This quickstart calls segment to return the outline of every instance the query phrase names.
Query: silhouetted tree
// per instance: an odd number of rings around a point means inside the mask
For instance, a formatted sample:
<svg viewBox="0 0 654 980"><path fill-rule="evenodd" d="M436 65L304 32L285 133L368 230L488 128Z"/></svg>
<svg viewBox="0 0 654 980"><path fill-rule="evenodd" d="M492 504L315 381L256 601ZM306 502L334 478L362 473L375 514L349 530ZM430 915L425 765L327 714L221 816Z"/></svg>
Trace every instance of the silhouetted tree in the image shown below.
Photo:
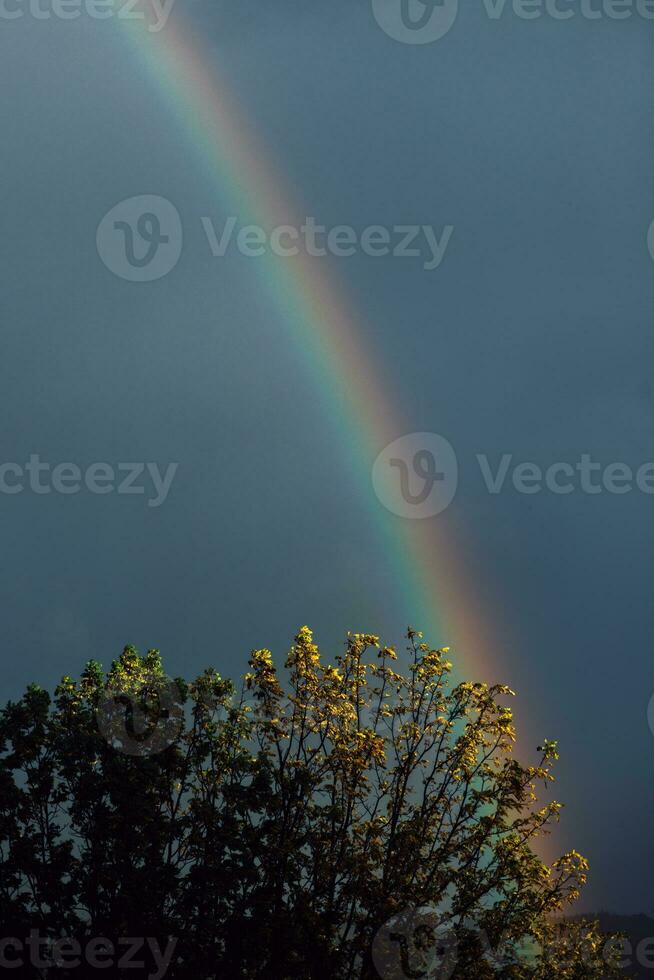
<svg viewBox="0 0 654 980"><path fill-rule="evenodd" d="M571 980L616 976L593 928L570 923L564 936L552 917L575 899L585 880L587 862L574 851L546 867L533 845L559 815L559 803L538 804L537 789L552 782L557 743L544 742L536 765L523 767L512 755L515 733L506 686L451 682L447 650L431 650L414 630L408 633L408 660L401 670L395 652L371 635L349 635L344 653L325 665L307 627L300 630L280 676L268 650L255 651L240 689L210 669L191 683L166 678L157 650L142 656L128 646L107 674L91 661L77 683L65 676L53 697L35 685L0 714L0 889L4 936L27 937L32 929L54 940L70 936L82 949L99 936L121 951L127 937L155 937L162 950L176 940L168 977L220 978L322 978L492 977ZM15 976L85 976L94 971L63 965L38 969L26 964ZM133 972L114 963L103 976L133 976Z"/></svg>

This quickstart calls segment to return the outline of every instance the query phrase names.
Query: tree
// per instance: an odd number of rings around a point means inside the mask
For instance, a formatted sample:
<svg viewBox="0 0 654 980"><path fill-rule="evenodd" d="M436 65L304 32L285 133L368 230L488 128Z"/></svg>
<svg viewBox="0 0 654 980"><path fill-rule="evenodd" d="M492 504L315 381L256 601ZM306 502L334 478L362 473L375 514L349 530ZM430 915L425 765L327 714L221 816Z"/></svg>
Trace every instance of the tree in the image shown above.
<svg viewBox="0 0 654 980"><path fill-rule="evenodd" d="M35 685L0 714L0 897L6 911L3 935L27 936L32 928L53 940L68 937L83 951L100 936L117 951L128 937L154 937L160 949L172 952L165 966L169 977L325 978L500 977L537 980L618 975L599 948L599 937L569 923L564 944L553 917L577 898L588 864L574 851L547 867L533 846L559 817L559 803L538 804L538 789L552 782L557 743L545 742L534 766L522 766L511 754L515 736L507 686L452 682L447 649L432 650L413 629L408 632L408 658L402 671L395 651L371 635L349 634L344 653L325 664L308 627L298 633L280 676L267 649L254 652L240 688L208 669L193 682L167 679L157 650L143 656L128 646L106 675L96 661L88 663L78 683L65 676L53 697ZM74 967L36 968L29 964L21 976L79 976ZM113 976L133 975L114 963Z"/></svg>

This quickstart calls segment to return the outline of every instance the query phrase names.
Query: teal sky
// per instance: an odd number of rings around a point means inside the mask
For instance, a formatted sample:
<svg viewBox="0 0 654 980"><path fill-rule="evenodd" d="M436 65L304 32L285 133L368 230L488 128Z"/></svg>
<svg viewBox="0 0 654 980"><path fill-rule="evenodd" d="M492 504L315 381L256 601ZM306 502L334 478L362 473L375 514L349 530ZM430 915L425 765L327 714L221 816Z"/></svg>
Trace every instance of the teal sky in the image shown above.
<svg viewBox="0 0 654 980"><path fill-rule="evenodd" d="M654 462L653 306L654 264L646 243L654 212L652 107L654 24L639 17L524 21L509 12L491 21L480 3L466 4L448 35L426 46L400 44L381 31L367 2L177 0L164 32L185 19L200 31L247 117L307 212L327 226L453 225L443 264L430 272L417 260L361 254L323 259L360 309L363 345L375 350L411 431L441 433L459 457L459 489L449 509L431 520L445 522L467 569L471 617L483 601L519 699L518 723L562 743L559 797L567 803L560 842L589 856L593 872L584 907L651 912L654 737L646 721L653 689L651 580L654 498L635 489L627 494L520 494L509 480L499 494L488 493L476 459L575 463L586 453L602 464ZM16 696L31 679L52 685L63 672L76 673L91 655L107 664L126 643L160 647L171 673L193 673L212 663L227 675L243 671L250 648L265 645L282 657L298 625L309 622L326 648L336 652L346 630L375 630L399 645L405 624L416 621L378 528L387 519L369 481L357 480L305 360L262 284L256 260L237 253L212 257L200 218L222 225L235 205L207 176L178 122L167 90L153 81L116 19L38 20L26 13L0 30L2 211L1 462L24 463L33 453L52 464L138 461L179 464L170 492L161 507L148 507L146 495L0 494L3 697ZM147 193L172 201L182 219L185 245L171 274L148 284L113 276L95 250L98 223L118 202Z"/></svg>

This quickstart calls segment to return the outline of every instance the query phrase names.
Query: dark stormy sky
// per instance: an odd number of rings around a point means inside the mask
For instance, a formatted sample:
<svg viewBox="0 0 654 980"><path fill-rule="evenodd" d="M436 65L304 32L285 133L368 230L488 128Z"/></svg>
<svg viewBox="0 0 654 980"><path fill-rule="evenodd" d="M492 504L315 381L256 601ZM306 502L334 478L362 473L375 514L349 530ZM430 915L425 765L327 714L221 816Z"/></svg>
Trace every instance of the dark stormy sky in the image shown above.
<svg viewBox="0 0 654 980"><path fill-rule="evenodd" d="M328 226L454 226L440 267L425 271L422 258L356 254L319 259L353 298L363 347L374 351L411 432L441 433L453 445L459 462L459 489L449 509L428 520L444 522L460 548L472 616L480 594L493 609L486 625L506 657L507 680L520 692L517 720L562 744L558 796L568 804L557 842L589 856L593 872L583 907L651 912L654 739L646 714L654 690L652 568L654 496L633 483L630 492L586 493L577 470L571 493L518 493L511 474L519 462L576 464L587 453L603 467L622 461L635 471L654 458L654 264L646 239L654 214L654 23L633 9L629 18L589 17L572 1L573 18L489 17L481 0L464 4L449 34L430 44L401 43L383 31L368 0L198 0L177 0L164 29L147 43L154 54L180 22L192 22L242 111L307 211ZM162 505L147 506L155 493L37 493L26 479L21 493L0 493L3 697L15 697L32 679L49 686L93 656L107 665L126 643L161 648L170 672L191 674L212 663L227 675L243 671L250 648L266 645L281 659L297 627L307 621L332 654L348 629L380 631L395 644L415 614L379 527L388 516L369 481L353 477L342 441L328 417L319 369L311 373L252 257L232 251L213 257L199 218L210 217L218 230L235 209L232 188L211 177L165 82L156 79L118 18L44 19L8 0L2 10L22 11L0 29L1 229L0 462L22 467L33 454L51 466L138 461L179 465ZM184 224L184 247L173 270L153 282L132 282L111 273L96 249L97 224L119 202L146 193L172 201ZM488 493L476 454L496 469L503 453L513 458L501 493ZM373 466L360 439L364 472ZM18 471L4 469L7 486Z"/></svg>

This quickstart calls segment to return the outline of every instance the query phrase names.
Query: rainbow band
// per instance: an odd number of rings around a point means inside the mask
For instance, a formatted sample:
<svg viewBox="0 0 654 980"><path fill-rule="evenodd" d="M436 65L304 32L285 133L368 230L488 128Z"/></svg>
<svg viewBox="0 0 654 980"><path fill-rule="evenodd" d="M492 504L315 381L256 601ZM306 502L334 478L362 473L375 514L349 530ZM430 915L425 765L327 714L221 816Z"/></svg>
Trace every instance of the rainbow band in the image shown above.
<svg viewBox="0 0 654 980"><path fill-rule="evenodd" d="M324 401L326 412L347 455L344 461L361 487L374 500L375 520L398 582L398 602L413 625L422 630L430 644L455 648L455 679L510 683L507 659L491 647L492 631L484 624L490 621L465 577L459 556L460 546L449 540L443 517L409 521L389 515L374 496L370 478L372 463L384 447L406 432L373 351L360 343L360 330L344 295L340 295L326 261L301 254L293 258L280 258L269 251L256 262L263 275L265 288L279 309L292 340L303 353L309 370L316 380L316 395ZM158 33L150 33L142 20L122 20L140 60L144 61L154 81L166 94L166 103L175 113L210 181L227 192L243 223L272 228L284 224L299 228L303 223L281 176L274 171L267 147L260 145L246 115L233 102L203 44L179 19ZM540 737L525 733L532 753ZM537 849L554 855L551 838ZM366 624L351 624L363 632Z"/></svg>
<svg viewBox="0 0 654 980"><path fill-rule="evenodd" d="M293 258L281 258L269 252L257 261L266 289L280 311L294 343L301 350L316 381L316 389L348 455L343 465L351 467L357 482L374 501L376 521L399 584L400 602L412 624L421 629L432 644L456 646L460 676L475 680L509 680L499 672L507 667L489 652L489 635L464 579L454 544L448 541L443 517L419 522L389 516L375 498L370 481L371 464L384 447L405 432L372 349L362 347L359 328L344 296L339 294L325 260L301 254ZM144 60L154 80L166 93L166 103L172 107L211 182L227 192L242 221L270 228L283 224L302 226L281 175L275 173L266 147L260 144L244 113L234 104L202 44L179 19L158 33L149 33L143 21L122 21L140 59Z"/></svg>

